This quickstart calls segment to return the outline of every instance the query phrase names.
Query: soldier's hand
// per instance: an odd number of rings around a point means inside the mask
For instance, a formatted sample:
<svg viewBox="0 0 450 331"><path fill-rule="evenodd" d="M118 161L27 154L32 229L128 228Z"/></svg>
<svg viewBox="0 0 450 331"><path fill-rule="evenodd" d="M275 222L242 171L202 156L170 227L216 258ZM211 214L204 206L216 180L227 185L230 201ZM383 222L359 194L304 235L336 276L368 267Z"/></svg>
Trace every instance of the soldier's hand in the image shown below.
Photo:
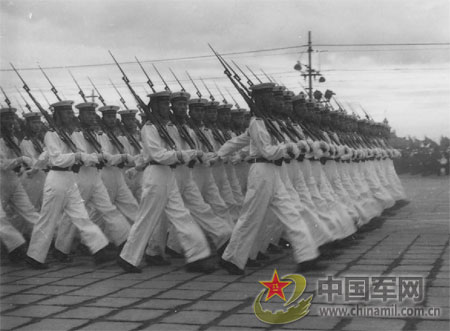
<svg viewBox="0 0 450 331"><path fill-rule="evenodd" d="M32 164L32 159L26 156L22 156L21 159L21 163L23 163L30 167Z"/></svg>
<svg viewBox="0 0 450 331"><path fill-rule="evenodd" d="M24 172L26 173L26 174L28 178L32 178L39 170L35 168L33 168Z"/></svg>
<svg viewBox="0 0 450 331"><path fill-rule="evenodd" d="M197 151L196 157L199 158L203 157L204 153L202 152L204 151L198 150Z"/></svg>
<svg viewBox="0 0 450 331"><path fill-rule="evenodd" d="M81 161L81 152L77 152L73 155L75 155L75 163L77 163Z"/></svg>

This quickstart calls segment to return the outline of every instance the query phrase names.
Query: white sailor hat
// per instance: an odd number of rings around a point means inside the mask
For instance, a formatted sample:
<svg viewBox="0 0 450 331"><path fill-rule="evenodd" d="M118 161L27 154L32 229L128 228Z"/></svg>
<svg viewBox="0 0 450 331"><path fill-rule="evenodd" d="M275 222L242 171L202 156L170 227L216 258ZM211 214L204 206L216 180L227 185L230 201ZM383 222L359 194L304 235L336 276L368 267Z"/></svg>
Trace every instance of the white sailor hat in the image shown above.
<svg viewBox="0 0 450 331"><path fill-rule="evenodd" d="M237 116L241 115L241 116L245 114L246 110L242 108L234 108L233 110L232 108L230 112L232 116Z"/></svg>
<svg viewBox="0 0 450 331"><path fill-rule="evenodd" d="M219 102L215 101L209 101L205 104L205 108L212 108L217 109L218 105L219 107Z"/></svg>
<svg viewBox="0 0 450 331"><path fill-rule="evenodd" d="M180 92L175 92L171 93L170 97L170 101L173 102L180 100L188 101L190 98L190 94L184 91L178 91Z"/></svg>
<svg viewBox="0 0 450 331"><path fill-rule="evenodd" d="M42 116L40 112L27 112L29 113L25 113L24 112L23 117L28 120L39 118L39 120L41 116Z"/></svg>
<svg viewBox="0 0 450 331"><path fill-rule="evenodd" d="M63 110L71 110L73 109L72 106L74 102L75 101L69 100L64 100L51 104L50 107L52 107L54 111Z"/></svg>
<svg viewBox="0 0 450 331"><path fill-rule="evenodd" d="M103 114L116 114L117 112L120 108L119 106L111 105L107 105L99 108L99 109L97 110Z"/></svg>
<svg viewBox="0 0 450 331"><path fill-rule="evenodd" d="M0 109L0 113L1 115L8 114L13 114L17 112L16 108L8 107L4 108L2 108Z"/></svg>
<svg viewBox="0 0 450 331"><path fill-rule="evenodd" d="M279 96L283 96L284 94L285 89L286 91L286 87L279 85L275 85L277 86L274 86L272 90L273 94Z"/></svg>
<svg viewBox="0 0 450 331"><path fill-rule="evenodd" d="M265 92L272 91L276 84L271 82L267 82L265 83L257 84L250 87L250 90L253 92L251 93L260 92Z"/></svg>
<svg viewBox="0 0 450 331"><path fill-rule="evenodd" d="M117 111L119 112L117 113L123 117L127 116L134 117L135 117L136 113L138 113L138 110L134 109L127 109L123 110Z"/></svg>
<svg viewBox="0 0 450 331"><path fill-rule="evenodd" d="M148 94L148 98L149 97L151 102L154 101L158 101L156 100L165 98L169 99L170 98L171 92L169 91L159 91L161 92L157 92L150 94Z"/></svg>
<svg viewBox="0 0 450 331"><path fill-rule="evenodd" d="M207 99L199 98L193 98L195 99L190 99L188 102L189 105L198 105L205 106L208 102L208 100Z"/></svg>
<svg viewBox="0 0 450 331"><path fill-rule="evenodd" d="M292 97L292 101L295 102L300 102L304 103L306 101L306 97L304 93L303 92L299 93L299 94Z"/></svg>
<svg viewBox="0 0 450 331"><path fill-rule="evenodd" d="M76 105L75 104L75 108L79 109L81 111L95 111L95 110L98 106L98 104L94 102L83 102L85 103L80 103Z"/></svg>
<svg viewBox="0 0 450 331"><path fill-rule="evenodd" d="M217 108L218 111L221 112L231 111L231 110L233 106L232 104L221 104L223 105L219 105Z"/></svg>

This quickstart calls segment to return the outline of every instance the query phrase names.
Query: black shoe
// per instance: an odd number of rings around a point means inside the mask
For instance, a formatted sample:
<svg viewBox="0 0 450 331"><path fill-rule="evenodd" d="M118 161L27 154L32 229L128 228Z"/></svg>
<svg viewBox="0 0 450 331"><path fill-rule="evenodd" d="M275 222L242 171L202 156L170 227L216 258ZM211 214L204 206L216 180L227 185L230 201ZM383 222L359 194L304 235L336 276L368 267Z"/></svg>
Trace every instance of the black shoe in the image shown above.
<svg viewBox="0 0 450 331"><path fill-rule="evenodd" d="M269 244L268 250L269 254L279 254L283 253L283 249L279 246L273 244Z"/></svg>
<svg viewBox="0 0 450 331"><path fill-rule="evenodd" d="M248 259L246 265L246 267L261 267L262 265L261 263L257 261L252 259Z"/></svg>
<svg viewBox="0 0 450 331"><path fill-rule="evenodd" d="M213 272L217 269L211 258L205 258L186 264L186 271L189 272L197 272L204 273L208 274Z"/></svg>
<svg viewBox="0 0 450 331"><path fill-rule="evenodd" d="M291 248L291 244L286 240L282 238L279 241L278 245L284 249L286 249Z"/></svg>
<svg viewBox="0 0 450 331"><path fill-rule="evenodd" d="M164 266L171 265L171 262L160 255L153 255L155 256L149 255L145 255L145 259L148 265L151 266Z"/></svg>
<svg viewBox="0 0 450 331"><path fill-rule="evenodd" d="M388 217L392 217L396 215L396 213L392 211L390 211L386 209L387 210L385 210L382 212L382 216Z"/></svg>
<svg viewBox="0 0 450 331"><path fill-rule="evenodd" d="M271 258L267 255L261 252L259 252L256 258L256 260L263 261L271 260L269 259Z"/></svg>
<svg viewBox="0 0 450 331"><path fill-rule="evenodd" d="M11 263L17 263L22 260L25 259L26 255L26 246L27 245L23 244L22 245L16 248L8 254L8 257Z"/></svg>
<svg viewBox="0 0 450 331"><path fill-rule="evenodd" d="M47 264L39 262L32 258L27 255L25 257L25 262L30 265L33 269L42 270L48 269L49 267Z"/></svg>
<svg viewBox="0 0 450 331"><path fill-rule="evenodd" d="M234 275L243 275L245 274L244 270L240 269L234 264L225 260L221 259L220 258L220 263L219 261L220 266L227 270L229 274Z"/></svg>
<svg viewBox="0 0 450 331"><path fill-rule="evenodd" d="M116 261L117 261L117 263L125 272L130 273L142 273L142 270L139 268L129 263L123 259L119 256Z"/></svg>
<svg viewBox="0 0 450 331"><path fill-rule="evenodd" d="M98 265L114 260L114 256L108 252L106 247L105 247L93 254L94 262L97 266Z"/></svg>
<svg viewBox="0 0 450 331"><path fill-rule="evenodd" d="M52 254L55 259L59 262L64 263L70 263L74 260L67 254L66 254L55 248L54 249Z"/></svg>
<svg viewBox="0 0 450 331"><path fill-rule="evenodd" d="M166 247L165 252L167 254L171 257L174 258L183 258L185 257L181 254L173 250L168 247Z"/></svg>

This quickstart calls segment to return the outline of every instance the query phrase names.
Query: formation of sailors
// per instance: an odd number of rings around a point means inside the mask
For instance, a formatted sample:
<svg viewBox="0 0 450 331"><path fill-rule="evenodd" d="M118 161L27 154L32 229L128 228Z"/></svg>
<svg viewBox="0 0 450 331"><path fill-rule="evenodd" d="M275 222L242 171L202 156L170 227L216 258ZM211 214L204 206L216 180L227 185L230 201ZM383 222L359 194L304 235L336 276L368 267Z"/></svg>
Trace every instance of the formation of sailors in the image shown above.
<svg viewBox="0 0 450 331"><path fill-rule="evenodd" d="M46 259L51 246L54 257L61 263L70 263L74 246L78 241L87 247L97 265L114 259L125 272L140 272L143 258L151 266L171 264L166 252L185 257L187 271L210 273L217 269L217 262L231 274L243 274L245 267L258 265L269 249L278 250L280 242L288 242L300 272L315 269L322 247L345 240L370 221L407 203L405 192L392 163L399 153L388 144L390 128L386 124L362 120L332 109L327 99L308 100L303 93L296 95L273 82L252 85L251 93L255 106L268 117L263 118L231 104L191 97L189 93L163 91L150 94L149 108L158 117L158 124L143 115L140 122L136 115L141 111L110 105L100 107L94 102L75 103L66 99L52 105L52 125L42 119L41 112L23 113L24 124L21 130L15 108L1 108L0 167L1 171L0 238L12 262L24 260L33 268L47 269ZM270 132L275 129L282 133L284 142L277 141ZM111 245L117 247L113 255Z"/></svg>

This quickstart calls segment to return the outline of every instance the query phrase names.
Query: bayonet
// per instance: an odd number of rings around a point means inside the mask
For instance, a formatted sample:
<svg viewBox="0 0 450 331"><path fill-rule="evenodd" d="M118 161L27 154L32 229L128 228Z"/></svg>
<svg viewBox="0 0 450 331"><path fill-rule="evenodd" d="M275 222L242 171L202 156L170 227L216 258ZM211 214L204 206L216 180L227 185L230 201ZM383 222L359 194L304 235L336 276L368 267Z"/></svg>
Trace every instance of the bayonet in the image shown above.
<svg viewBox="0 0 450 331"><path fill-rule="evenodd" d="M5 98L4 100L8 106L10 108L11 108L11 104L10 100L5 92L1 86L0 88Z"/></svg>
<svg viewBox="0 0 450 331"><path fill-rule="evenodd" d="M266 72L265 74L265 72L262 68L260 69L261 71L269 81L270 82L275 82L273 81L272 80L267 74Z"/></svg>
<svg viewBox="0 0 450 331"><path fill-rule="evenodd" d="M81 87L78 83L77 81L70 70L68 70L69 73L79 90L78 93L82 98L84 102L88 102L87 101L86 97Z"/></svg>
<svg viewBox="0 0 450 331"><path fill-rule="evenodd" d="M172 70L173 69L169 68L170 71L180 86L181 87L181 91L183 91L184 93L185 90L182 84L179 80L178 78Z"/></svg>
<svg viewBox="0 0 450 331"><path fill-rule="evenodd" d="M256 75L248 65L246 65L246 67L250 72L259 82L260 83L262 84L263 83L260 78Z"/></svg>
<svg viewBox="0 0 450 331"><path fill-rule="evenodd" d="M21 97L25 104L25 105L29 112L33 111L31 110L31 106L28 103L25 98L17 87L15 87L15 88Z"/></svg>
<svg viewBox="0 0 450 331"><path fill-rule="evenodd" d="M203 97L202 96L202 95L198 87L190 75L188 71L186 71L186 73L196 90L196 93L199 98Z"/></svg>
<svg viewBox="0 0 450 331"><path fill-rule="evenodd" d="M237 109L240 109L240 106L239 105L229 90L225 87L225 89L233 101Z"/></svg>
<svg viewBox="0 0 450 331"><path fill-rule="evenodd" d="M228 103L225 97L222 92L218 86L216 82L214 82L217 90L219 91L219 93L223 99L222 101L224 104L228 104Z"/></svg>
<svg viewBox="0 0 450 331"><path fill-rule="evenodd" d="M202 78L200 78L200 79L208 93L209 93L209 96L211 101L215 101L215 99L211 92Z"/></svg>
<svg viewBox="0 0 450 331"><path fill-rule="evenodd" d="M167 84L160 72L159 72L157 68L153 63L152 65L153 67L157 73L164 85L164 88L165 90L170 92L171 91L169 86Z"/></svg>
<svg viewBox="0 0 450 331"><path fill-rule="evenodd" d="M50 84L51 86L51 90L55 95L58 100L58 101L62 101L63 100L59 97L57 89L55 87L45 72L42 67L38 66L41 71L47 80Z"/></svg>
<svg viewBox="0 0 450 331"><path fill-rule="evenodd" d="M236 68L240 71L243 76L247 79L247 83L249 86L253 86L254 84L251 80L246 74L237 64L237 63L232 60L232 62Z"/></svg>
<svg viewBox="0 0 450 331"><path fill-rule="evenodd" d="M128 110L129 109L127 105L126 106L126 102L118 89L112 81L113 80L109 79L110 82L119 96L121 98L119 99L122 104L123 104L124 108Z"/></svg>
<svg viewBox="0 0 450 331"><path fill-rule="evenodd" d="M150 87L154 94L155 92L156 94L156 90L154 89L154 85L152 81L147 73L145 69L141 63L135 55L135 58L140 67L144 73L147 79L147 83Z"/></svg>
<svg viewBox="0 0 450 331"><path fill-rule="evenodd" d="M106 105L106 103L104 99L99 91L93 82L90 78L91 77L87 77L93 87L98 95L98 98L105 107Z"/></svg>

